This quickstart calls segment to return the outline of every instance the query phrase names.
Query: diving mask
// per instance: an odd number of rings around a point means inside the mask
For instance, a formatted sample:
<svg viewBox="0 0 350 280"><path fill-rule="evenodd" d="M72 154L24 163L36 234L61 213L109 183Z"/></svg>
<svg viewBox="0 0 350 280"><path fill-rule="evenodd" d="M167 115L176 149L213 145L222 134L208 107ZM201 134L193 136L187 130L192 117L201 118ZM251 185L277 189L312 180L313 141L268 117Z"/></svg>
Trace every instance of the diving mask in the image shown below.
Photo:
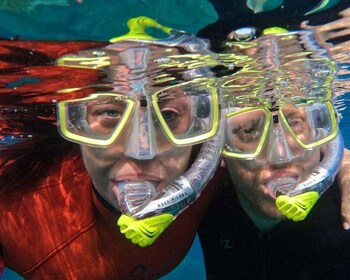
<svg viewBox="0 0 350 280"><path fill-rule="evenodd" d="M227 125L227 132L224 156L242 159L254 159L255 162L273 164L288 162L301 156L305 151L319 146L324 144L335 137L337 133L337 121L333 106L329 101L324 103L314 102L303 104L285 104L276 109L263 105L261 106L244 108L230 107L230 112L226 115Z"/></svg>
<svg viewBox="0 0 350 280"><path fill-rule="evenodd" d="M161 153L167 152L172 148L189 146L206 141L217 133L219 110L217 93L210 80L206 79L195 79L192 81L183 83L178 85L170 86L161 90L147 94L138 91L125 94L110 92L92 94L85 98L63 101L58 103L59 129L63 137L71 141L81 144L99 147L106 147L113 144L120 146L120 152L137 159L150 159Z"/></svg>

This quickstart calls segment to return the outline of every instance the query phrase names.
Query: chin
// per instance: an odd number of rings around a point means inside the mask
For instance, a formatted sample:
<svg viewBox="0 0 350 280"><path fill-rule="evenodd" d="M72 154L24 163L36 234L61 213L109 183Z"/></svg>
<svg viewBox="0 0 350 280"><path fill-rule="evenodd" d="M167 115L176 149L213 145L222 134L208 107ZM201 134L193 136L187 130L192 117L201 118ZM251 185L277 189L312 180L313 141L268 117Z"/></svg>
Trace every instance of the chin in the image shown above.
<svg viewBox="0 0 350 280"><path fill-rule="evenodd" d="M273 201L260 206L259 209L260 212L265 216L270 219L282 220L285 219L285 216L279 211L275 205L275 202Z"/></svg>

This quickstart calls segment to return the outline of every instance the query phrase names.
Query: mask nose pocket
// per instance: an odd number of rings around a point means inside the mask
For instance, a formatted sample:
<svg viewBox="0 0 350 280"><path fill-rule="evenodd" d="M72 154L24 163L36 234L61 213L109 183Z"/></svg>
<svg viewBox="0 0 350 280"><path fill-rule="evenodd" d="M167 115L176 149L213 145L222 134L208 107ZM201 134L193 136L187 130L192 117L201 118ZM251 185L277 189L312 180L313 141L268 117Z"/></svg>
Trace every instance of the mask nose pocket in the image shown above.
<svg viewBox="0 0 350 280"><path fill-rule="evenodd" d="M155 140L152 139L155 132L155 129L152 122L150 108L146 107L148 109L136 110L135 109L134 120L138 120L133 123L132 131L126 144L124 154L129 157L137 159L152 159L156 154Z"/></svg>
<svg viewBox="0 0 350 280"><path fill-rule="evenodd" d="M273 122L273 126L270 130L269 137L269 141L268 145L266 145L267 150L268 148L267 154L267 158L268 162L272 164L285 163L290 161L293 157L292 153L287 142L281 123L276 123L275 119ZM279 117L276 115L272 117Z"/></svg>

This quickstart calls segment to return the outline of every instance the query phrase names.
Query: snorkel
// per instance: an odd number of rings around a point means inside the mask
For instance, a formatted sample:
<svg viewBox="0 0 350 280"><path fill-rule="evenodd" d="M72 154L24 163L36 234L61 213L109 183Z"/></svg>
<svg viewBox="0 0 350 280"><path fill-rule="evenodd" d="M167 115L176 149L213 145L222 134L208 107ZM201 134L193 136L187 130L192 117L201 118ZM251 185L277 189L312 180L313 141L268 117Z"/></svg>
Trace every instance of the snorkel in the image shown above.
<svg viewBox="0 0 350 280"><path fill-rule="evenodd" d="M224 142L224 117L220 113L217 134L209 140L203 143L197 157L191 167L183 175L178 177L170 184L153 197L146 201L136 209L132 205L135 200L133 193L125 191L124 196L124 204L123 214L118 221L122 233L135 244L137 244L141 247L151 245L173 220L198 198L201 192L214 174L219 162ZM166 39L162 41L170 45L185 45L187 50L191 52L198 51L196 52L208 53L209 46L202 40L182 32L166 29L171 33L181 35L173 38ZM202 75L196 68L192 68L187 74L187 78L195 78ZM166 59L160 59L159 62L166 64L170 62ZM152 26L160 27L152 22Z"/></svg>
<svg viewBox="0 0 350 280"><path fill-rule="evenodd" d="M264 32L265 36L246 42L228 42L226 46L249 56L252 60L241 72L223 83L223 90L230 106L240 107L243 99L246 107L251 103L253 107L259 104L267 104L278 111L280 104L284 105L290 102L296 109L300 105L319 104L333 108L331 90L332 80L336 71L335 63L329 59L325 50L319 47L313 37L312 32L304 31L296 32ZM313 145L299 143L307 153L320 146L322 153L321 163L311 171L307 177L298 182L296 178L292 177L278 178L265 184L268 194L275 199L276 207L289 219L296 221L304 220L318 199L332 184L339 169L343 154L344 147L342 137L338 128L336 113L331 108L329 112L333 130L329 132L328 139L321 143ZM245 155L237 155L233 152L225 150L223 155L234 158L240 158L241 162L254 162L260 151L253 156ZM242 89L235 87L231 81L243 84ZM298 159L298 155L281 163L284 164ZM272 151L278 147L269 145L267 149ZM250 77L251 84L247 86L245 81ZM322 134L322 129L315 128L315 132ZM320 119L323 115L317 115L317 110L315 117ZM231 41L236 37L230 36ZM293 134L291 128L289 135Z"/></svg>
<svg viewBox="0 0 350 280"><path fill-rule="evenodd" d="M181 136L177 137L167 129L156 101L167 96L166 89L175 91L182 87L195 95L197 84L198 96L207 100L204 91L211 92L210 110L213 126L206 134L205 138L195 134L190 140L190 145L201 144L200 152L194 162L187 171L157 193L153 181L126 181L118 185L118 190L113 192L117 203L122 213L118 221L122 233L135 244L144 247L152 244L171 222L192 203L195 201L213 175L220 160L224 139L223 125L224 119L220 111L220 97L215 86L215 80L209 68L217 65L216 55L209 51L209 45L206 41L181 31L177 31L159 24L150 18L140 17L132 19L127 23L131 31L125 35L111 39L112 44L100 49L82 51L79 55L67 55L60 58L57 63L62 66L98 69L111 76L119 78L121 72L115 69L114 61L122 62L131 70L126 74L131 75L130 83L132 88L136 88L138 93L151 92L144 103L153 105L154 113L152 117L156 118L164 130L167 137L181 148L184 141ZM85 140L85 135L90 133L87 126L75 126L76 130L72 129L72 124L76 119L77 114L72 111L72 117L62 118L70 108L78 107L98 98L107 98L109 93L104 92L77 100L58 102L58 113L60 117L60 131L62 136L71 141L89 145ZM151 53L141 51L149 46L152 52L157 46L163 47L164 51L151 60L151 67L146 67L145 57ZM192 111L196 113L196 119L199 123L189 126L194 128L201 126L206 127L205 111L192 105ZM156 39L144 32L149 26L158 29L171 36L164 39ZM137 154L136 159L152 159L157 151L148 155L142 153L140 148L136 147L134 152L130 147L130 153ZM129 93L123 87L123 83L109 83L105 87L114 87L114 91ZM183 48L185 54L171 54L171 46ZM108 141L116 141L118 127ZM156 128L148 124L149 131L158 133ZM115 96L116 103L122 100L112 91L111 95ZM158 68L171 70L158 72ZM81 130L81 134L75 137L76 133ZM111 56L123 52L120 56ZM136 58L133 62L127 58ZM147 117L152 116L150 110ZM96 143L102 139L95 139ZM140 102L141 106L146 107Z"/></svg>
<svg viewBox="0 0 350 280"><path fill-rule="evenodd" d="M343 156L344 150L344 142L339 130L336 138L328 142L325 147L325 153L323 154L323 158L319 165L311 173L305 180L299 183L286 186L282 180L280 186L276 185L270 192L277 196L276 203L277 208L289 219L296 221L300 221L304 220L321 195L332 185L339 170Z"/></svg>

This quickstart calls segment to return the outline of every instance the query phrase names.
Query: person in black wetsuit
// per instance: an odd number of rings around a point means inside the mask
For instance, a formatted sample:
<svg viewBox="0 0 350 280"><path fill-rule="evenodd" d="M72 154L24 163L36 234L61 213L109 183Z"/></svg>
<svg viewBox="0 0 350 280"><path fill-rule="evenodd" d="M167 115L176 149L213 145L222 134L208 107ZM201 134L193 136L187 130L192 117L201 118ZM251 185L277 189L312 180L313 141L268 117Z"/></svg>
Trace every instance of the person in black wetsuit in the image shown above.
<svg viewBox="0 0 350 280"><path fill-rule="evenodd" d="M340 211L340 192L336 182L331 186L322 179L327 178L334 178L342 156L337 152L342 150L340 136L336 136L335 114L331 106L330 83L334 70L334 65L311 41L310 33L304 32L263 36L255 41L251 48L246 48L239 43L231 47L236 50L241 46L243 51L251 56L246 67L235 73L221 86L225 92L225 102L228 106L225 156L223 165L227 168L216 196L210 206L199 230L199 235L204 255L207 279L350 279L350 232L343 229ZM300 51L295 47L299 40ZM252 70L250 63L256 67ZM319 194L323 194L317 202Z"/></svg>
<svg viewBox="0 0 350 280"><path fill-rule="evenodd" d="M349 279L350 273L350 233L341 228L341 221L339 213L340 196L338 186L333 186L323 195L305 220L297 223L290 220L283 220L272 229L263 231L258 228L241 205L237 197L234 185L228 179L221 186L217 195L210 207L200 229L199 234L205 259L207 279Z"/></svg>

